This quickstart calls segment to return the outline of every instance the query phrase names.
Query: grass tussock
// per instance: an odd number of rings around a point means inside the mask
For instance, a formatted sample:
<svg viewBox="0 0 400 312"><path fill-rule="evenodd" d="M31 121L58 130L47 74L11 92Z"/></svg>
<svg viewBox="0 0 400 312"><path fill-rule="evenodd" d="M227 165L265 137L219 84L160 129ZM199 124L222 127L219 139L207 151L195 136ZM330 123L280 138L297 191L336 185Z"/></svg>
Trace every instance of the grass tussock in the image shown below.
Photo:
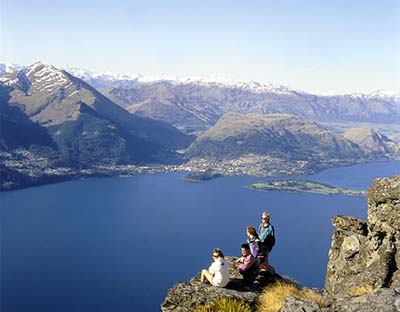
<svg viewBox="0 0 400 312"><path fill-rule="evenodd" d="M372 286L368 285L363 285L355 287L349 289L348 292L349 295L353 297L358 296L360 296L371 292L375 289Z"/></svg>
<svg viewBox="0 0 400 312"><path fill-rule="evenodd" d="M325 304L322 296L319 294L311 290L305 290L296 285L291 283L283 282L279 281L265 288L258 299L258 303L257 312L277 312L282 306L285 297L290 296L294 297L301 300L305 300L314 301L322 308Z"/></svg>
<svg viewBox="0 0 400 312"><path fill-rule="evenodd" d="M251 312L253 311L250 306L250 305L237 299L229 298L223 298L208 304L199 306L194 309L193 312Z"/></svg>

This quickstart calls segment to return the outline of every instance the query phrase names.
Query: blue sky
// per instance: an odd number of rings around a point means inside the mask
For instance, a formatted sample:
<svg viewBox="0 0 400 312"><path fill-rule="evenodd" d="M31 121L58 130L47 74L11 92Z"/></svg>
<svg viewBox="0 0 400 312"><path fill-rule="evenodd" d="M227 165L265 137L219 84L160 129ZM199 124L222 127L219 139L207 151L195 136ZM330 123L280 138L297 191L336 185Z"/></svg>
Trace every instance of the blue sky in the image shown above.
<svg viewBox="0 0 400 312"><path fill-rule="evenodd" d="M268 0L228 1L189 1L139 1L117 0L110 1L60 0L1 0L1 60L28 65L38 60L58 66L69 65L93 70L123 73L140 73L144 75L157 75L161 74L187 76L208 75L220 75L240 80L252 80L272 82L311 92L326 94L356 92L369 92L380 89L400 91L400 1L391 0L315 1L272 1Z"/></svg>

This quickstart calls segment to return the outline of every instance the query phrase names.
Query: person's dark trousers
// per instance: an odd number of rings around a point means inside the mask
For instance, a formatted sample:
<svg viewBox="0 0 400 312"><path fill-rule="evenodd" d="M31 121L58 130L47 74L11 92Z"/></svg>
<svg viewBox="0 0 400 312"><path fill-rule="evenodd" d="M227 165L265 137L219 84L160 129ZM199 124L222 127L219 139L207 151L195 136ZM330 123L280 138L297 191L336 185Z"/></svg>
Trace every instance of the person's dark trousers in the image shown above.
<svg viewBox="0 0 400 312"><path fill-rule="evenodd" d="M246 282L253 282L258 273L258 261L255 261L251 267L246 270L243 270L239 269L239 273L243 276L243 280Z"/></svg>

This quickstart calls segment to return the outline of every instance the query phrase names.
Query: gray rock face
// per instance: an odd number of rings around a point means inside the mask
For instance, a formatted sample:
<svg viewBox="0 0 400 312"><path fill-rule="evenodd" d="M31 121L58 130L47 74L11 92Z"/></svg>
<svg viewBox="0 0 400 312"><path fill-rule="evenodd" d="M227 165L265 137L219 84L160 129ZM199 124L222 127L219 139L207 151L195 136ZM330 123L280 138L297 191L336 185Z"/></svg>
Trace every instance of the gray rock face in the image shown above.
<svg viewBox="0 0 400 312"><path fill-rule="evenodd" d="M351 298L347 295L338 295L333 303L326 311L332 311L361 312L396 312L400 311L400 294L392 289L379 289L364 295Z"/></svg>
<svg viewBox="0 0 400 312"><path fill-rule="evenodd" d="M303 301L294 297L289 296L291 297L286 297L281 308L278 312L320 312L322 311L316 302L310 301Z"/></svg>
<svg viewBox="0 0 400 312"><path fill-rule="evenodd" d="M391 178L377 179L368 191L368 218L367 222L350 217L339 216L334 218L333 223L336 228L332 241L329 258L325 287L328 297L332 299L335 295L348 293L360 287L381 288L400 288L400 176Z"/></svg>

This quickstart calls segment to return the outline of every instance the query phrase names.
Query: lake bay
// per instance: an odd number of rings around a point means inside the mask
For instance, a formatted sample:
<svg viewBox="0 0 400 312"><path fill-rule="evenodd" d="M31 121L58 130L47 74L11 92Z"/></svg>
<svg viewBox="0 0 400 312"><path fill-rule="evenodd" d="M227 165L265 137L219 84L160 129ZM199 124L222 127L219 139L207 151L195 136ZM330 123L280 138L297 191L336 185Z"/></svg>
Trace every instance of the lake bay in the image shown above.
<svg viewBox="0 0 400 312"><path fill-rule="evenodd" d="M1 233L1 311L62 311L158 311L167 291L174 283L187 280L203 268L209 267L212 248L220 247L226 255L240 255L240 246L245 240L245 226L250 225L258 226L262 211L271 212L271 223L275 226L277 241L269 260L279 274L288 276L307 286L323 287L332 233L331 219L336 214L350 215L365 219L367 209L365 197L355 196L276 192L257 192L244 187L261 180L272 180L253 177L223 177L202 183L184 181L185 172L142 175L126 178L95 179L69 182L0 193ZM338 187L362 190L370 186L374 178L400 174L400 161L329 169L314 175L297 177Z"/></svg>

